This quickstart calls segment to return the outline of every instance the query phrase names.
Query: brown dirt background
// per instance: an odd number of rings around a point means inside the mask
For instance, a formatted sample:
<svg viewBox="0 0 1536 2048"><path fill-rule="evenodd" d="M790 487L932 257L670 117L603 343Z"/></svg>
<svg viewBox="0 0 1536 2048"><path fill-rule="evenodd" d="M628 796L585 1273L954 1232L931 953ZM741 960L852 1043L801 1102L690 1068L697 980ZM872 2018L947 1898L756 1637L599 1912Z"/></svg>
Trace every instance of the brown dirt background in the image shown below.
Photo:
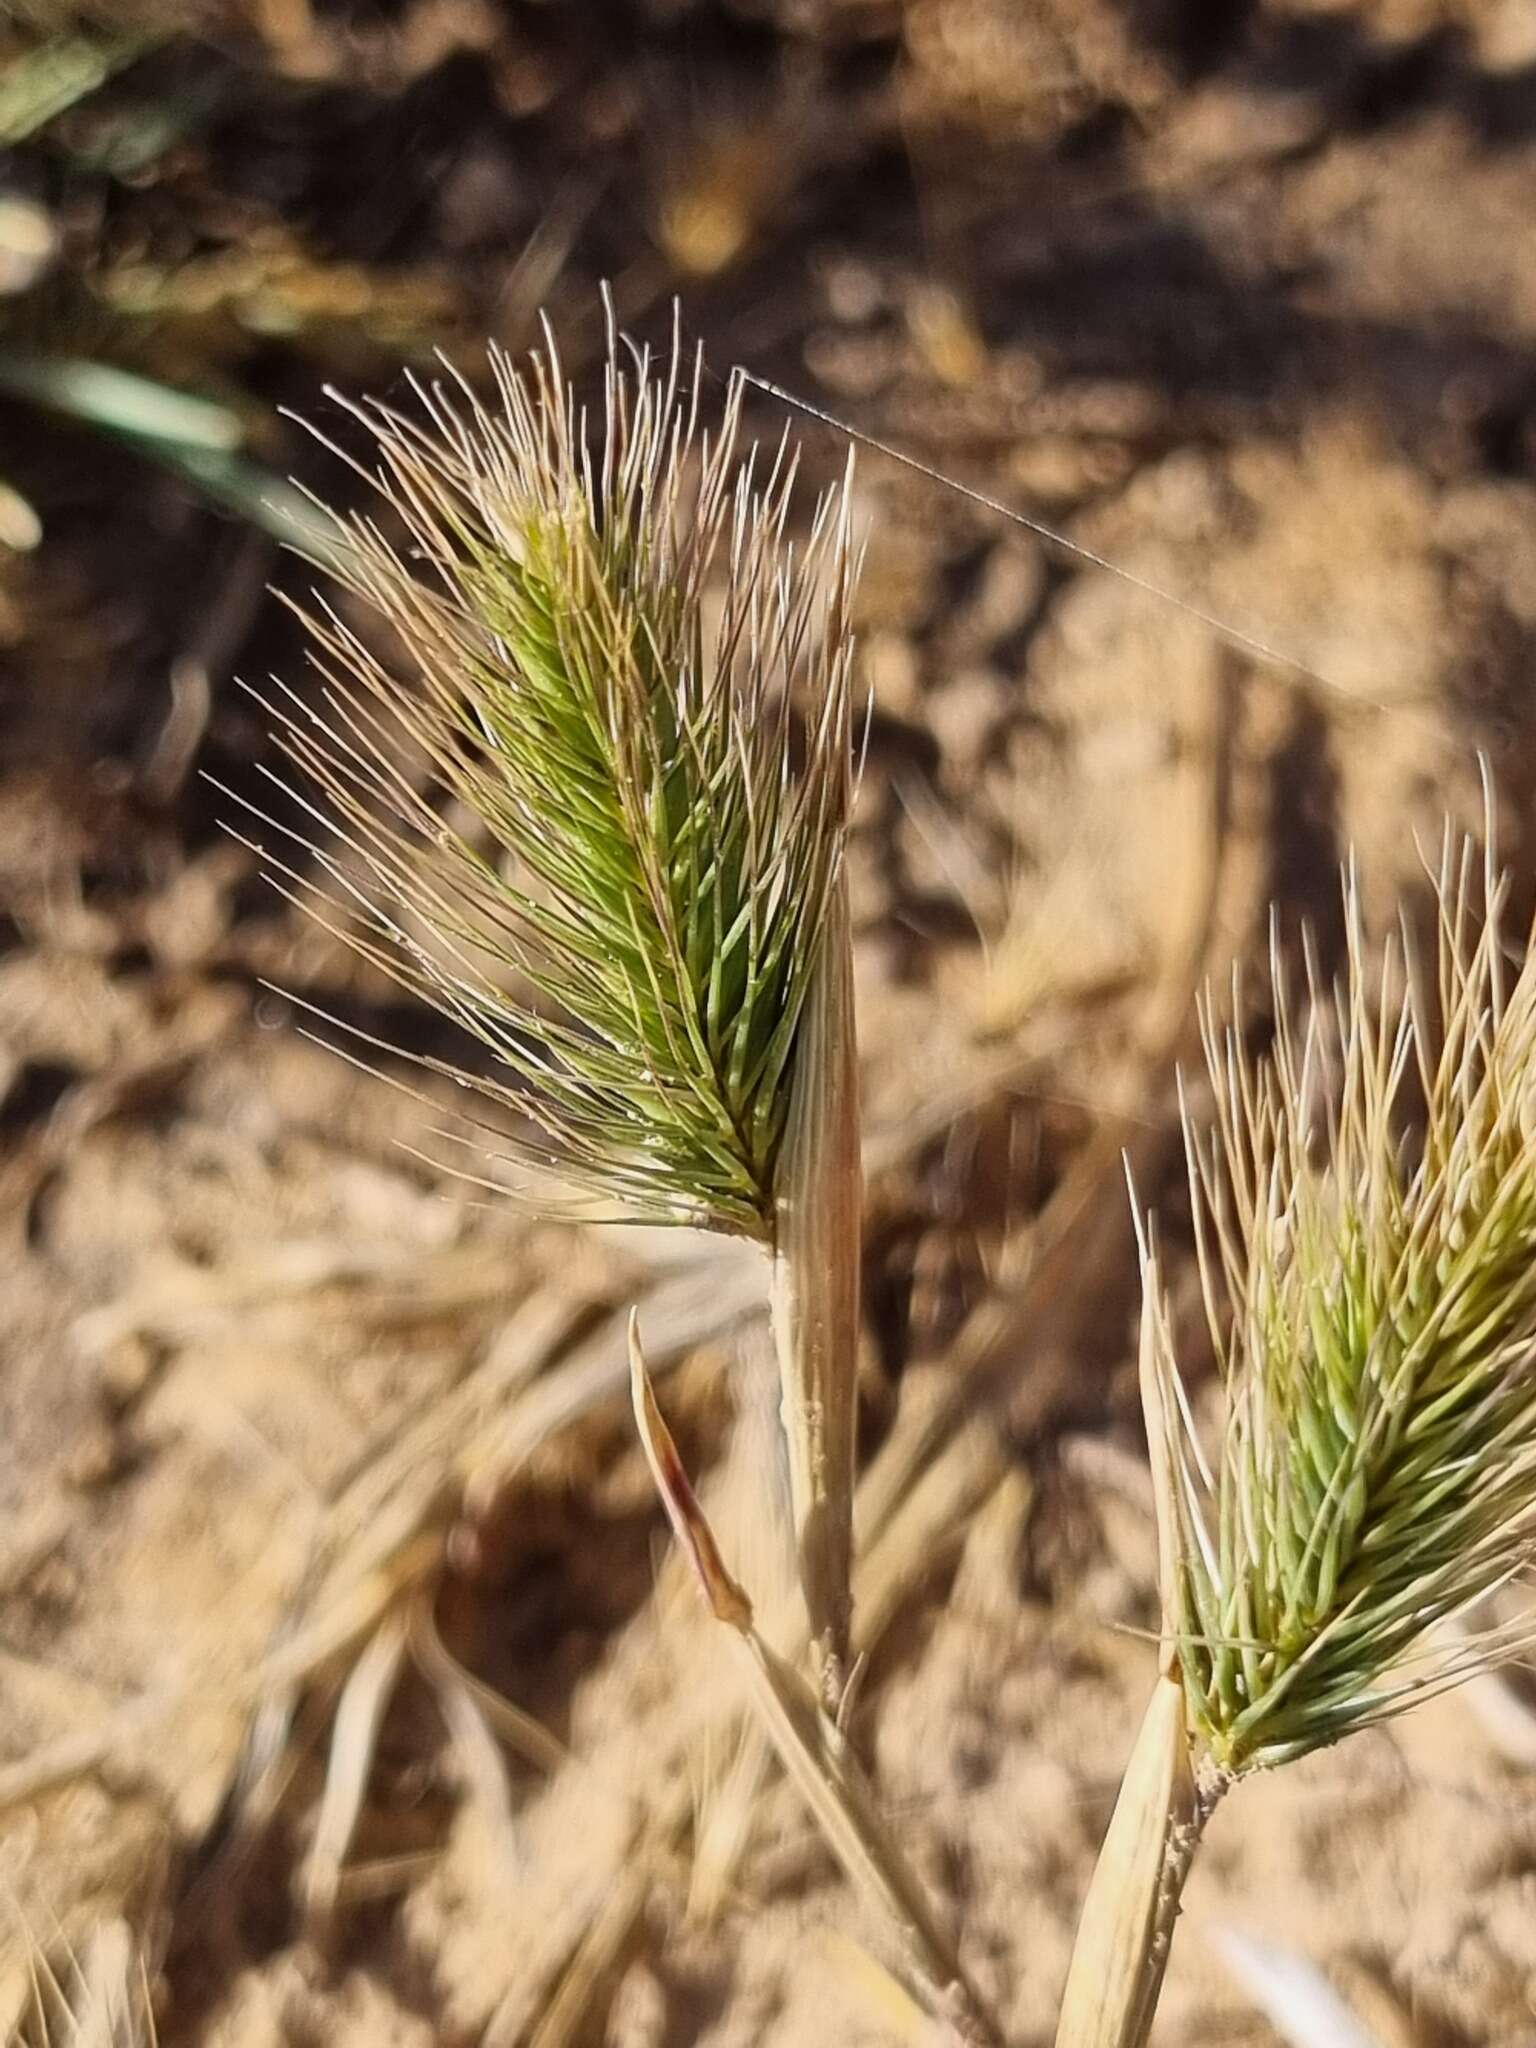
<svg viewBox="0 0 1536 2048"><path fill-rule="evenodd" d="M636 331L664 340L672 293L719 370L739 360L1280 647L1314 675L1254 660L1190 616L872 454L860 460L862 662L874 706L854 868L870 1175L863 1431L885 1514L857 1727L888 1813L958 1927L965 1958L1017 2043L1048 2040L1076 1911L1151 1672L1152 1556L1134 1392L1135 1272L1119 1154L1164 1215L1179 1298L1190 1301L1171 1091L1201 981L1262 956L1269 902L1337 960L1336 868L1355 847L1374 919L1423 906L1418 843L1479 815L1477 750L1493 762L1506 853L1527 872L1536 788L1536 7L1528 0L653 0L653 5L265 4L190 20L0 162L0 190L52 222L52 255L0 297L0 341L98 355L235 403L266 462L344 495L347 474L277 416L324 413L323 383L387 390L438 342L466 361L486 334L525 347L545 305L579 375L600 345L599 279ZM205 775L254 797L271 748L235 676L303 676L296 633L263 587L303 580L268 542L132 451L3 401L0 468L42 516L43 545L0 563L0 2020L35 2041L38 1952L69 1989L142 1956L162 2043L792 2048L912 2038L862 1953L871 1934L793 1798L759 1764L663 1532L615 1387L622 1313L641 1299L682 1439L749 1583L774 1571L756 1502L764 1463L753 1274L699 1246L539 1227L414 1155L439 1115L317 1048L268 980L410 1050L463 1051L264 888ZM1324 1969L1376 2044L1536 2043L1536 1728L1512 1679L1240 1792L1215 1821L1175 1952L1158 2039L1259 2046L1276 2038L1218 1955L1223 1925L1264 1936ZM315 1838L358 1773L338 1859ZM808 428L809 472L841 462L836 435ZM51 25L0 27L10 62Z"/></svg>

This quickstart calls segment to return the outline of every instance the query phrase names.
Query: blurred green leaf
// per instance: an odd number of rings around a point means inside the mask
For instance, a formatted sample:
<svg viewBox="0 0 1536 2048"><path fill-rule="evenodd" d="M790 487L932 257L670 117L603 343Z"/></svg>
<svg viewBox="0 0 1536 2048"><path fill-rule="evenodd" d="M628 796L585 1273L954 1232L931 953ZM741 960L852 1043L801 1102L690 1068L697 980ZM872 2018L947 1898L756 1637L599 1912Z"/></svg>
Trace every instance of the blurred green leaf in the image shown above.
<svg viewBox="0 0 1536 2048"><path fill-rule="evenodd" d="M326 567L337 567L345 553L333 522L324 519L298 487L240 452L246 430L238 415L227 407L111 366L74 358L53 358L0 349L0 392L105 433L194 485L204 496Z"/></svg>
<svg viewBox="0 0 1536 2048"><path fill-rule="evenodd" d="M226 452L238 448L246 437L239 416L226 407L109 365L76 358L35 355L20 351L0 350L0 391L133 439L166 440L181 446Z"/></svg>
<svg viewBox="0 0 1536 2048"><path fill-rule="evenodd" d="M150 48L159 38L152 34L129 34L105 40L70 34L52 37L14 60L0 74L0 146L14 146L29 138L64 112L99 89L115 73Z"/></svg>

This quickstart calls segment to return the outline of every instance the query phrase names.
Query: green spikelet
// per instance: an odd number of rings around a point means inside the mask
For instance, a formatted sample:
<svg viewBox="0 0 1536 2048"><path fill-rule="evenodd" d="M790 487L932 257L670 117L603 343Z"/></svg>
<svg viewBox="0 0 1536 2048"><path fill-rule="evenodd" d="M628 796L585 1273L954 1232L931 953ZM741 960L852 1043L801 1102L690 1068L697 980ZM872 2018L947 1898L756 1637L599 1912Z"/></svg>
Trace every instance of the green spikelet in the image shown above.
<svg viewBox="0 0 1536 2048"><path fill-rule="evenodd" d="M1438 875L1438 988L1426 989L1407 936L1386 951L1380 1001L1372 1006L1356 889L1346 886L1349 975L1330 997L1312 967L1301 1021L1276 964L1276 1044L1262 1065L1207 1026L1207 1051L1218 1103L1215 1133L1204 1137L1186 1120L1207 1313L1226 1381L1226 1413L1215 1470L1208 1468L1189 1422L1164 1317L1155 1317L1165 1411L1186 1418L1169 1449L1174 1549L1170 1622L1193 1727L1216 1766L1235 1773L1305 1753L1396 1712L1517 1646L1510 1636L1450 1641L1436 1626L1492 1591L1527 1561L1536 1515L1536 964L1509 974L1503 928L1507 879L1448 839Z"/></svg>
<svg viewBox="0 0 1536 2048"><path fill-rule="evenodd" d="M406 529L402 544L368 516L332 516L326 564L391 627L405 655L403 682L330 604L305 614L322 680L319 699L279 689L272 706L320 832L295 834L319 865L288 881L326 919L345 906L351 943L492 1050L498 1071L489 1076L441 1068L518 1119L510 1163L548 1174L631 1217L691 1222L773 1242L778 1175L800 1024L840 869L850 794L851 557L844 490L823 499L803 552L786 538L795 463L787 445L765 464L739 449L739 386L712 437L699 426L700 366L610 346L600 429L589 432L550 342L526 369L493 351L496 400L485 404L454 378L416 390L409 414L370 400L349 408L372 440L378 467L363 469Z"/></svg>

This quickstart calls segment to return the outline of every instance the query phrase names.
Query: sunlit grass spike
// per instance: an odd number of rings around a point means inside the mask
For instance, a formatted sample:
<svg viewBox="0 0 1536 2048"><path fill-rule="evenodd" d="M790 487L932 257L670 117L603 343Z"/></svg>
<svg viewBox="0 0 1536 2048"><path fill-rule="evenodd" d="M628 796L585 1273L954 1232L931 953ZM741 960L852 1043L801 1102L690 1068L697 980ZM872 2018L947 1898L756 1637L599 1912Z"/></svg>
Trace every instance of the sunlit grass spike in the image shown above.
<svg viewBox="0 0 1536 2048"><path fill-rule="evenodd" d="M404 662L387 664L341 598L303 607L316 673L312 690L276 687L268 705L295 776L295 854L276 864L290 891L370 962L482 1043L489 1062L421 1062L494 1106L511 1130L499 1150L545 1208L573 1189L581 1212L693 1225L754 1239L769 1253L798 1563L825 1700L834 1705L846 1670L859 1256L859 1139L844 848L852 790L850 598L855 567L845 481L821 497L802 542L792 540L797 454L787 438L766 455L742 446L739 378L712 427L702 421L703 366L677 343L661 362L611 334L599 410L588 418L547 335L526 364L492 349L489 399L454 373L410 385L410 404L342 400L372 453L343 459L383 501L384 513L323 514L325 533L300 544L392 630Z"/></svg>
<svg viewBox="0 0 1536 2048"><path fill-rule="evenodd" d="M1510 978L1505 960L1505 878L1448 839L1435 878L1438 973L1427 991L1408 931L1386 949L1374 998L1354 878L1345 885L1346 977L1335 991L1322 989L1314 964L1300 1011L1277 980L1276 1048L1261 1067L1210 1033L1218 1104L1214 1145L1191 1133L1202 1278L1229 1394L1217 1471L1206 1476L1186 1422L1176 1497L1173 1629L1194 1727L1214 1763L1235 1774L1315 1749L1410 1704L1467 1660L1435 1637L1435 1624L1474 1604L1526 1561L1536 1511L1536 964ZM1157 1372L1175 1392L1178 1371L1165 1321Z"/></svg>
<svg viewBox="0 0 1536 2048"><path fill-rule="evenodd" d="M1408 922L1373 972L1353 869L1344 878L1344 974L1329 988L1308 945L1303 998L1292 993L1273 946L1274 1042L1261 1061L1206 1015L1205 1042L1216 1113L1209 1133L1184 1117L1205 1315L1224 1381L1224 1408L1210 1458L1198 1438L1150 1234L1143 1240L1143 1385L1158 1512L1163 1617L1160 1746L1174 1709L1188 1772L1173 1772L1163 1746L1152 1757L1163 1777L1133 1761L1079 1931L1058 2048L1134 2048L1146 2037L1185 1877L1210 1809L1244 1775L1303 1756L1397 1714L1530 1645L1536 1624L1521 1621L1479 1635L1450 1627L1529 1563L1536 1525L1536 956L1510 971L1506 875L1448 833L1433 879L1435 965L1425 972ZM1124 1960L1105 1999L1106 1956Z"/></svg>
<svg viewBox="0 0 1536 2048"><path fill-rule="evenodd" d="M786 449L763 470L739 450L739 385L711 436L698 420L699 365L611 347L600 428L591 430L550 345L525 368L493 351L494 402L453 378L416 386L411 410L363 399L348 408L373 442L377 468L362 465L405 531L398 543L369 515L335 516L326 566L394 628L413 678L404 684L332 605L306 610L321 683L318 702L277 701L282 740L337 834L321 844L323 894L344 897L361 950L487 1045L499 1072L462 1078L529 1122L520 1157L631 1214L727 1230L772 1242L797 1033L841 862L849 789L850 640L845 616L853 566L839 491L825 501L801 552L784 539L795 469Z"/></svg>

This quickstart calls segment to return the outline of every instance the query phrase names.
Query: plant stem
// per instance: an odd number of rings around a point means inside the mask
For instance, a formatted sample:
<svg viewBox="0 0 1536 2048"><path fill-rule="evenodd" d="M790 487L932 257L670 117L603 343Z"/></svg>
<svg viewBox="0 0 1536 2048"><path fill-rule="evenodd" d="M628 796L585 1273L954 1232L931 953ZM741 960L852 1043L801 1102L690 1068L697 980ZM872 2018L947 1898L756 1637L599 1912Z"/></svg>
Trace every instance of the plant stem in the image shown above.
<svg viewBox="0 0 1536 2048"><path fill-rule="evenodd" d="M955 1947L930 1905L925 1889L879 1815L877 1803L841 1731L815 1698L803 1674L776 1653L756 1627L751 1600L726 1567L655 1399L640 1345L637 1316L631 1320L632 1399L641 1442L674 1533L715 1618L726 1625L739 1655L752 1704L789 1777L799 1791L851 1882L881 1922L902 1982L957 2048L997 2048L999 2036L958 1959Z"/></svg>
<svg viewBox="0 0 1536 2048"><path fill-rule="evenodd" d="M1185 1883L1206 1823L1225 1785L1224 1779L1197 1786L1191 1765L1182 1689L1177 1678L1166 1671L1159 1678L1138 1735L1082 1911L1058 2021L1056 2048L1143 2048L1154 2017Z"/></svg>
<svg viewBox="0 0 1536 2048"><path fill-rule="evenodd" d="M856 1048L846 881L838 879L821 936L822 956L806 996L781 1163L770 1298L781 1391L781 1415L789 1456L792 1527L797 1571L804 1597L815 1674L823 1702L835 1717L846 1681L851 1621L852 1504L854 1476L862 1186Z"/></svg>

